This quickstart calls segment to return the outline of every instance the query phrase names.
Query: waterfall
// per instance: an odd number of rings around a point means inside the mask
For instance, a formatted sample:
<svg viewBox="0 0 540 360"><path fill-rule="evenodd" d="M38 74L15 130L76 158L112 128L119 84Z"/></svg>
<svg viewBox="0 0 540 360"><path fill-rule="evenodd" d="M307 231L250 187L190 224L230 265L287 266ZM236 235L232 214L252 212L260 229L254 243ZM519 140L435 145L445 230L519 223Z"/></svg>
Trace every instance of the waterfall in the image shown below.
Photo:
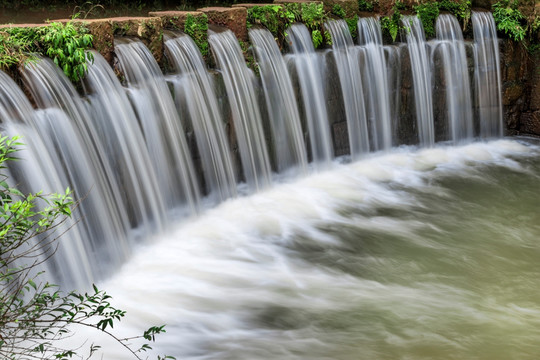
<svg viewBox="0 0 540 360"><path fill-rule="evenodd" d="M269 186L271 180L270 176L271 169L265 141L260 110L254 84L255 76L246 66L241 49L235 36L230 30L222 33L210 33L209 42L219 67L222 72L232 113L235 130L240 150L244 175L248 184L255 191Z"/></svg>
<svg viewBox="0 0 540 360"><path fill-rule="evenodd" d="M21 190L32 192L43 191L47 193L59 191L66 187L73 189L74 200L80 201L76 215L80 220L76 226L68 220L56 233L60 234L73 226L63 240L57 257L46 263L52 276L65 285L88 284L107 274L111 267L124 261L129 253L126 231L129 226L126 212L120 197L119 183L104 150L104 143L96 134L96 126L87 122L89 113L69 81L50 60L41 59L25 68L24 75L34 97L42 109L31 110L28 101L22 101L24 95L6 75L1 77L1 95L9 93L20 102L9 112L18 116L2 119L3 131L10 135L21 135L26 146L19 154L25 160L10 164L12 179ZM93 267L90 258L98 255L103 262L99 267Z"/></svg>
<svg viewBox="0 0 540 360"><path fill-rule="evenodd" d="M209 42L219 70L210 72L192 39L185 35L170 37L165 40L166 55L173 71L165 76L150 51L139 41L116 39L116 73L97 51L85 79L77 89L51 60L44 59L28 64L22 71L23 81L34 102L30 101L10 77L0 71L0 125L4 135L22 135L25 145L19 156L24 159L9 166L9 178L25 192L58 192L69 186L78 205L75 222L66 222L62 231L74 226L63 238L58 255L44 265L60 284L82 288L106 276L128 258L138 241L168 229L180 219L197 214L200 209L237 197L239 178L244 178L251 193L270 187L273 180L272 164L280 174L274 179L291 178L307 175L311 166L328 170L334 159L333 139L338 144L347 144L346 125L352 160L357 161L369 151L390 151L391 146L418 141L422 147L432 147L436 140L471 141L474 133L473 110L477 112L481 138L501 137L503 129L497 39L491 13L473 13L475 76L473 105L463 36L454 16L441 15L437 22L437 40L430 42L431 55L420 22L416 17L404 17L408 44L382 46L380 23L374 18L359 19L359 44L355 45L344 21L330 21L326 25L333 39L333 49L315 52L310 34L304 25L294 24L286 31L291 53L282 56L269 30L251 29L249 33L260 71L260 79L247 67L238 42L231 31L210 34ZM227 96L221 97L217 87L222 76ZM440 84L444 84L433 106L432 91ZM412 72L404 72L406 56L408 48ZM414 106L409 105L410 87L414 92ZM441 135L440 120L443 116L446 133ZM435 116L434 109L444 104L443 110ZM408 118L416 118L416 127Z"/></svg>
<svg viewBox="0 0 540 360"><path fill-rule="evenodd" d="M503 133L501 81L499 54L499 49L495 23L492 14L487 12L473 12L472 18L474 41L475 75L476 99L480 124L480 137L484 138L501 137Z"/></svg>
<svg viewBox="0 0 540 360"><path fill-rule="evenodd" d="M258 29L249 30L249 36L255 49L260 70L272 133L274 153L277 159L278 170L282 171L294 167L298 168L304 174L307 166L307 156L303 138L299 113L289 73L282 55L273 36L268 30Z"/></svg>
<svg viewBox="0 0 540 360"><path fill-rule="evenodd" d="M432 83L430 66L424 32L421 21L415 16L405 16L402 21L405 28L412 72L415 103L419 142L421 146L429 147L434 145L435 140L432 97Z"/></svg>
<svg viewBox="0 0 540 360"><path fill-rule="evenodd" d="M382 36L380 23L377 18L360 18L358 21L358 33L359 43L365 59L364 68L365 88L370 90L366 92L368 103L367 111L368 121L371 125L371 147L375 150L388 150L392 145L392 131L390 105L390 94L387 72L387 67L382 40Z"/></svg>
<svg viewBox="0 0 540 360"><path fill-rule="evenodd" d="M230 151L225 132L223 119L215 92L215 87L207 71L201 55L193 40L187 35L165 40L166 54L170 62L181 76L175 78L175 84L186 84L174 92L179 96L183 96L187 105L192 124L195 132L196 140L204 171L204 178L209 188L210 196L215 196L222 201L228 198L236 196L236 180Z"/></svg>
<svg viewBox="0 0 540 360"><path fill-rule="evenodd" d="M322 76L323 68L319 57L316 53L309 33L304 24L294 24L287 30L287 34L293 54L292 60L297 74L302 96L302 102L309 135L309 142L313 161L316 165L327 167L333 159L334 155L333 146L327 110Z"/></svg>
<svg viewBox="0 0 540 360"><path fill-rule="evenodd" d="M354 47L353 41L347 25L345 21L342 20L338 21L331 21L325 24L332 36L332 44L333 54L336 61L342 92L349 135L350 151L352 159L357 159L362 154L368 152L370 148L364 96L364 92L362 86L362 76L360 70L360 64L359 49Z"/></svg>
<svg viewBox="0 0 540 360"><path fill-rule="evenodd" d="M94 62L88 66L88 71L84 84L91 106L92 113L91 120L100 130L108 157L114 161L115 174L121 182L125 204L129 212L132 225L153 228L157 230L163 230L166 217L165 200L162 193L156 190L157 174L152 170L149 151L146 146L141 146L145 141L135 114L124 89L110 66L99 53L94 52Z"/></svg>
<svg viewBox="0 0 540 360"><path fill-rule="evenodd" d="M442 56L446 97L447 112L448 122L450 130L450 139L455 143L465 140L470 141L473 136L472 107L470 86L467 60L463 36L457 20L453 15L443 14L438 17L436 24L436 32L439 42L436 49Z"/></svg>
<svg viewBox="0 0 540 360"><path fill-rule="evenodd" d="M171 209L185 206L190 213L196 212L199 207L200 196L198 184L193 167L191 156L188 151L184 132L169 89L162 73L157 63L148 49L139 41L124 40L116 42L115 49L119 62L120 69L125 76L133 103L144 134L154 172L159 175L157 185L167 203L167 207Z"/></svg>

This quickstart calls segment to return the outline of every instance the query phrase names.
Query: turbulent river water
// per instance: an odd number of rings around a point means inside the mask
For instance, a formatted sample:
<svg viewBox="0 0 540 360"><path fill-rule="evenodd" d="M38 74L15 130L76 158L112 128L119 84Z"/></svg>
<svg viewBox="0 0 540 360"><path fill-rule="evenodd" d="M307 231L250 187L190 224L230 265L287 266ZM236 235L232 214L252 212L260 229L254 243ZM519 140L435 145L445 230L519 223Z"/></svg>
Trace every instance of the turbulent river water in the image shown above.
<svg viewBox="0 0 540 360"><path fill-rule="evenodd" d="M353 164L342 158L330 170L293 181L281 178L278 185L254 195L233 199L186 221L138 249L132 259L112 278L101 284L128 313L121 330L131 334L154 324L167 324L167 333L158 338L153 350L187 359L536 359L540 351L540 142L532 139L506 139L460 146L439 146L429 149L403 147L370 155ZM105 345L104 359L130 358L123 350Z"/></svg>

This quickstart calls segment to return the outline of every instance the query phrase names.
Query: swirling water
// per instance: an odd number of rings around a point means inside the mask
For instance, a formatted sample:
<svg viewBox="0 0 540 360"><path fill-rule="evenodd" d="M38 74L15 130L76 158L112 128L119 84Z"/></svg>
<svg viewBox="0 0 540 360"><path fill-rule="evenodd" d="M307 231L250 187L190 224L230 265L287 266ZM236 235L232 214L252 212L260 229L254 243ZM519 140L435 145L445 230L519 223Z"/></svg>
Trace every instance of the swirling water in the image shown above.
<svg viewBox="0 0 540 360"><path fill-rule="evenodd" d="M189 359L535 359L540 349L540 265L540 233L539 210L540 148L537 140L513 139L455 147L441 146L429 149L402 147L383 154L379 152L351 164L342 158L331 170L279 185L252 196L229 200L138 249L133 259L103 286L110 291L119 305L129 311L124 330L134 331L151 323L167 323L167 332L155 347L156 351ZM123 353L108 346L104 359L121 359Z"/></svg>

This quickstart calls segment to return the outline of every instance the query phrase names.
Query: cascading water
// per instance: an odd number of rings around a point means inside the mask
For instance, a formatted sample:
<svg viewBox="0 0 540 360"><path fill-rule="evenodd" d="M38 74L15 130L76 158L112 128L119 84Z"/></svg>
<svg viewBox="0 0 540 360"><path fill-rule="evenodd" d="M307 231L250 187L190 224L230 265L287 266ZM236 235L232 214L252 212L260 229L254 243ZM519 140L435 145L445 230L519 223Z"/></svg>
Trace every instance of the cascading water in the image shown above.
<svg viewBox="0 0 540 360"><path fill-rule="evenodd" d="M258 29L249 30L249 35L256 52L269 115L272 134L274 141L273 145L277 160L277 165L279 172L294 167L305 173L307 165L307 156L301 126L300 117L289 73L282 55L273 36L268 30Z"/></svg>
<svg viewBox="0 0 540 360"><path fill-rule="evenodd" d="M149 323L167 323L167 333L157 345L158 351L186 359L314 359L475 358L535 358L538 352L540 308L537 282L540 228L537 219L540 146L531 140L503 140L456 146L434 146L433 124L419 122L421 144L432 148L404 147L388 149L387 109L398 114L400 88L399 55L405 45L381 48L373 21L361 22L361 47L339 36L341 24L333 22L334 56L345 47L350 52L341 64L388 73L388 77L363 75L376 98L363 91L371 125L380 117L386 122L365 129L372 137L371 148L387 150L352 162L342 158L329 169L296 179L271 175L258 102L266 100L273 115L290 151L300 146L297 108L304 105L314 164L331 164L333 153L323 80L324 64L315 52L307 28L295 24L288 32L294 54L287 56L295 66L303 104L294 104L287 73L266 32L252 31L267 99L258 98L253 74L246 68L237 42L231 33L212 34L209 40L224 77L247 181L254 189L266 187L264 191L237 199L228 145L223 130L223 119L211 80L192 41L185 37L167 40L170 61L178 66L171 76L175 98L186 104L187 119L180 117L166 80L148 51L140 42L117 43L116 50L128 87L123 87L97 52L84 85L86 98L81 98L63 74L49 61L39 61L25 71L26 82L39 108L34 110L14 81L0 72L0 119L4 134L22 134L27 145L9 174L25 191L58 191L69 185L82 202L78 211L82 220L63 239L55 262L47 262L51 274L59 274L64 285L84 288L130 255L135 236L160 238L135 249L132 259L103 285L129 315L120 325L136 332ZM180 207L197 208L199 196L181 121L191 121L210 195L218 192L222 203L187 221L169 221ZM489 83L501 80L488 55L494 33L476 30L477 93L494 100ZM443 36L434 47L449 48L448 58L459 58L459 35ZM123 359L129 356L104 343L104 359ZM416 37L410 47L423 61L427 58L426 45ZM295 158L281 167L306 166L300 149ZM454 135L457 142L468 136L468 124ZM416 90L415 100L428 98L431 89ZM449 99L449 114L457 113L460 101ZM362 68L356 51L363 51L367 68ZM463 66L444 70L462 76ZM491 24L481 14L475 24ZM430 65L413 71L429 73ZM463 91L450 85L447 92ZM482 137L498 136L484 131ZM519 214L509 221L508 214Z"/></svg>
<svg viewBox="0 0 540 360"><path fill-rule="evenodd" d="M475 91L478 110L478 115L480 123L480 136L483 138L501 137L503 134L501 80L499 54L499 49L495 23L492 14L487 12L473 12L472 19L474 38L475 78Z"/></svg>
<svg viewBox="0 0 540 360"><path fill-rule="evenodd" d="M107 153L107 157L112 160L116 175L121 181L123 200L128 212L133 226L160 231L164 229L164 222L166 218L166 203L162 193L156 190L155 186L158 182L157 175L152 169L150 155L146 146L140 146L146 142L135 114L124 89L110 66L99 53L94 52L94 62L88 66L88 72L84 84L91 106L90 110L91 122L100 129Z"/></svg>
<svg viewBox="0 0 540 360"><path fill-rule="evenodd" d="M419 141L420 145L426 147L433 146L435 141L434 121L433 116L432 85L431 69L427 49L423 27L419 18L411 16L404 16L402 21L405 28L413 78L414 98Z"/></svg>
<svg viewBox="0 0 540 360"><path fill-rule="evenodd" d="M230 30L222 33L210 33L209 42L223 76L226 87L241 156L244 175L248 184L255 191L269 186L271 179L271 169L263 130L260 110L254 84L255 76L246 66L241 49L235 36Z"/></svg>
<svg viewBox="0 0 540 360"><path fill-rule="evenodd" d="M182 75L175 78L174 82L178 87L175 92L179 96L183 96L189 110L190 119L196 134L197 144L204 169L204 178L208 184L210 196L216 196L222 201L228 198L236 196L236 180L230 151L225 132L223 119L212 81L199 51L192 39L188 35L169 39L165 41L169 62L174 65L175 70Z"/></svg>
<svg viewBox="0 0 540 360"><path fill-rule="evenodd" d="M309 33L304 24L294 24L287 30L287 34L293 54L292 60L294 63L302 95L302 100L309 136L309 140L313 162L319 166L328 167L334 156L333 146L324 92L323 81L321 74L323 70L321 61L319 57L316 53Z"/></svg>
<svg viewBox="0 0 540 360"><path fill-rule="evenodd" d="M358 159L360 155L370 151L369 137L365 106L364 93L362 86L362 76L360 70L359 49L354 47L353 41L347 25L345 21L341 20L339 21L331 21L325 24L332 36L332 42L333 54L336 61L342 92L346 116L349 135L350 152L353 159ZM372 119L378 122L380 119ZM372 123L374 128L378 127Z"/></svg>
<svg viewBox="0 0 540 360"><path fill-rule="evenodd" d="M435 52L440 52L443 63L444 78L446 85L446 98L449 128L450 128L450 139L455 143L462 141L471 141L473 137L473 130L471 92L465 46L462 33L457 19L453 15L445 14L441 14L438 18L436 24L436 31L438 42Z"/></svg>
<svg viewBox="0 0 540 360"><path fill-rule="evenodd" d="M73 189L75 199L82 200L80 214L83 219L79 228L82 234L81 239L76 240L78 251L69 255L76 259L88 258L97 253L102 253L104 264L118 264L125 260L129 251L127 240L127 234L130 227L128 210L121 191L125 184L116 171L116 159L107 156L108 145L104 132L92 118L88 106L80 97L71 83L54 63L46 58L26 66L23 75L29 89L37 103L43 110L38 111L35 116L23 119L38 134L43 134L42 141L20 131L28 144L39 141L43 143L35 146L29 145L27 150L33 152L31 159L38 159L30 167L28 162L22 162L17 165L25 175L21 181L29 182L29 190L38 191L44 188L50 191L58 191L67 186ZM79 267L75 265L62 269L58 275L67 284L79 283L83 279L87 283L103 276L109 270L108 266L94 267L92 274L83 266L84 272L80 273ZM39 186L43 182L48 185Z"/></svg>
<svg viewBox="0 0 540 360"><path fill-rule="evenodd" d="M198 211L200 199L199 185L196 179L191 157L188 150L184 132L169 89L160 68L150 52L140 41L124 40L115 42L115 49L119 62L120 69L125 76L130 92L130 96L142 128L154 172L159 175L158 180L158 188L162 193L162 197L166 202L168 209L187 206L187 211L191 213Z"/></svg>
<svg viewBox="0 0 540 360"><path fill-rule="evenodd" d="M386 59L383 46L381 28L380 23L377 18L360 18L358 21L358 37L361 51L363 52L365 61L363 71L365 88L370 90L365 93L368 99L368 105L367 109L368 121L371 125L371 148L375 150L388 150L392 145L392 126L390 106L390 92Z"/></svg>

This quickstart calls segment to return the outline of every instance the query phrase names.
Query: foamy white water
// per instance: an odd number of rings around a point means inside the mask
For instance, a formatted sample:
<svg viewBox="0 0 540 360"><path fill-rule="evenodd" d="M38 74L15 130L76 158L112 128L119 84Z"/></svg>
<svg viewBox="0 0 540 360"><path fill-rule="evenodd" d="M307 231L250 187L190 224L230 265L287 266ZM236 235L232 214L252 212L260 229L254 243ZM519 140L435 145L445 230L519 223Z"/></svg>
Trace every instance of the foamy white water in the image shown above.
<svg viewBox="0 0 540 360"><path fill-rule="evenodd" d="M430 149L399 148L385 154L374 154L356 163L334 164L333 169L290 183L286 182L260 193L227 201L182 224L135 251L134 257L112 278L100 286L113 295L116 304L129 312L121 331L132 334L154 324L167 324L167 333L159 338L155 350L182 359L479 359L535 358L540 348L537 341L540 335L540 268L536 262L540 254L538 213L539 207L540 147L511 139L456 147L438 147ZM103 359L124 359L129 355L105 342Z"/></svg>

